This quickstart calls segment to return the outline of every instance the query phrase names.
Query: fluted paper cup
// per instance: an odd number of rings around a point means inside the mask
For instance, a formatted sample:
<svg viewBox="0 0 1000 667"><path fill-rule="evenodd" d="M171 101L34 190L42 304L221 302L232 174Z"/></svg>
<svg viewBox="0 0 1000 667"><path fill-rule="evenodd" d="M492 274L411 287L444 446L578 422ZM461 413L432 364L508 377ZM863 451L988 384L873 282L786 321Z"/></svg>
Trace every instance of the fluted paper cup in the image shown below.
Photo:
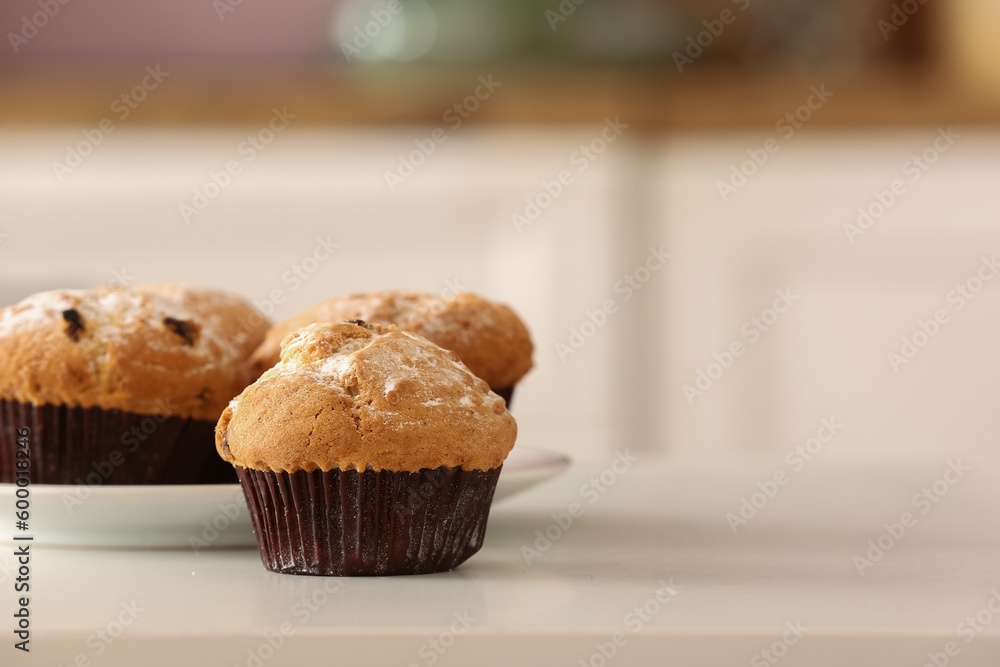
<svg viewBox="0 0 1000 667"><path fill-rule="evenodd" d="M157 484L192 484L200 480L209 461L217 458L214 443L214 421L199 420L176 416L135 414L116 409L88 408L46 404L40 405L0 399L0 483L10 483L15 481L15 453L18 428L29 428L30 482L38 484L84 484L88 485Z"/></svg>
<svg viewBox="0 0 1000 667"><path fill-rule="evenodd" d="M338 470L283 472L263 471L236 466L265 568L287 574L348 576L421 574L453 570L482 547L490 507L501 468L485 471L441 467L412 472Z"/></svg>

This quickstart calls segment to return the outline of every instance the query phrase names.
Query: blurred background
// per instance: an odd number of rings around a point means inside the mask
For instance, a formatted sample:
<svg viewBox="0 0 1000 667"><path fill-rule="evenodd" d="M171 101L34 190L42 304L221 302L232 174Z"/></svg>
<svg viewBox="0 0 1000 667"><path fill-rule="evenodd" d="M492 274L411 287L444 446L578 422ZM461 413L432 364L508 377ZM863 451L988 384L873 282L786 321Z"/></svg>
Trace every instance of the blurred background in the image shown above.
<svg viewBox="0 0 1000 667"><path fill-rule="evenodd" d="M992 0L481 0L300 0L275 4L244 0L5 0L0 12L0 307L44 289L175 280L236 290L278 321L330 295L384 288L477 292L512 304L530 325L537 345L536 368L519 387L514 406L524 444L602 458L619 449L704 460L781 459L800 446L827 460L896 461L989 455L995 448L1000 350L996 344L1000 184L1000 4Z"/></svg>

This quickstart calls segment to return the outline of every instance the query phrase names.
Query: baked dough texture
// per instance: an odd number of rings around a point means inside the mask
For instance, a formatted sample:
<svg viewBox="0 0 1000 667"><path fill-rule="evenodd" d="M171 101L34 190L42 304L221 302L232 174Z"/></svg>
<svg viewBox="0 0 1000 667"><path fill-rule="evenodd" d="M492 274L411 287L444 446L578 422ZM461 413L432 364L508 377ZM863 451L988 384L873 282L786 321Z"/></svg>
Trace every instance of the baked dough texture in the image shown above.
<svg viewBox="0 0 1000 667"><path fill-rule="evenodd" d="M416 472L440 467L487 470L500 466L515 443L517 427L502 398L491 391L485 381L473 374L454 354L417 335L374 323L314 323L287 336L282 343L280 361L226 407L216 429L216 444L221 457L237 466L267 471L383 470Z"/></svg>
<svg viewBox="0 0 1000 667"><path fill-rule="evenodd" d="M36 294L15 305L0 309L0 398L26 403L119 409L130 413L175 416L216 421L230 400L254 379L248 357L261 342L270 323L242 298L222 291L170 283L121 288L104 287L87 290L60 290Z"/></svg>
<svg viewBox="0 0 1000 667"><path fill-rule="evenodd" d="M354 320L383 324L394 324L401 330L418 334L441 347L454 352L471 371L495 389L512 388L532 367L533 346L529 332L519 317L507 306L466 292L447 298L422 293L399 291L382 291L337 297L319 303L274 326L268 333L264 342L253 356L254 369L260 374L278 362L281 340L290 333L314 322L340 322Z"/></svg>

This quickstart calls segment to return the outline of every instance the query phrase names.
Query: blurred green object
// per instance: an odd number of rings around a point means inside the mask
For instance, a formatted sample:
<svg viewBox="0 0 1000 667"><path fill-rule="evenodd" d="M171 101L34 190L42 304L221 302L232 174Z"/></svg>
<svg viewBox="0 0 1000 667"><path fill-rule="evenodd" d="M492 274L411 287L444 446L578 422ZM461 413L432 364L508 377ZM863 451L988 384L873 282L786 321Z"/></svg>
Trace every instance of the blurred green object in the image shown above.
<svg viewBox="0 0 1000 667"><path fill-rule="evenodd" d="M660 2L614 2L607 0L489 0L473 3L456 0L347 0L333 15L329 32L332 45L350 61L419 61L431 63L458 63L539 60L622 61L667 59L683 40L683 20L671 6Z"/></svg>
<svg viewBox="0 0 1000 667"><path fill-rule="evenodd" d="M765 4L750 0L484 0L474 3L457 0L347 0L334 13L330 28L331 41L350 61L419 61L432 64L537 61L623 64L676 62L682 59L737 63L754 68L862 67L876 56L891 52L875 27L885 0L773 0Z"/></svg>

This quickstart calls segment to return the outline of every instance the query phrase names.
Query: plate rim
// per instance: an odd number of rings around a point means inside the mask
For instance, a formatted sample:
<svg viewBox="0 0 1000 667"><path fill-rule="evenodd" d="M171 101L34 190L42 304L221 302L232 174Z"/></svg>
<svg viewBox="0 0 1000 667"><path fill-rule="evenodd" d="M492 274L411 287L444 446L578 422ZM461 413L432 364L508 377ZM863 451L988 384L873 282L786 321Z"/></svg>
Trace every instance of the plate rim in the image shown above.
<svg viewBox="0 0 1000 667"><path fill-rule="evenodd" d="M158 484L108 485L66 484L30 484L27 488L31 489L31 493L47 497L57 496L70 490L82 487L90 489L91 493L106 497L138 495L149 498L161 496L175 496L182 492L189 496L193 494L208 496L220 495L241 488L240 482L221 484ZM524 470L512 471L520 474L536 474L540 472L567 468L573 460L565 453L538 447L523 446L512 450L512 454L517 451L528 453L550 455L551 461L537 467ZM18 487L15 483L0 483L0 498L10 497Z"/></svg>

